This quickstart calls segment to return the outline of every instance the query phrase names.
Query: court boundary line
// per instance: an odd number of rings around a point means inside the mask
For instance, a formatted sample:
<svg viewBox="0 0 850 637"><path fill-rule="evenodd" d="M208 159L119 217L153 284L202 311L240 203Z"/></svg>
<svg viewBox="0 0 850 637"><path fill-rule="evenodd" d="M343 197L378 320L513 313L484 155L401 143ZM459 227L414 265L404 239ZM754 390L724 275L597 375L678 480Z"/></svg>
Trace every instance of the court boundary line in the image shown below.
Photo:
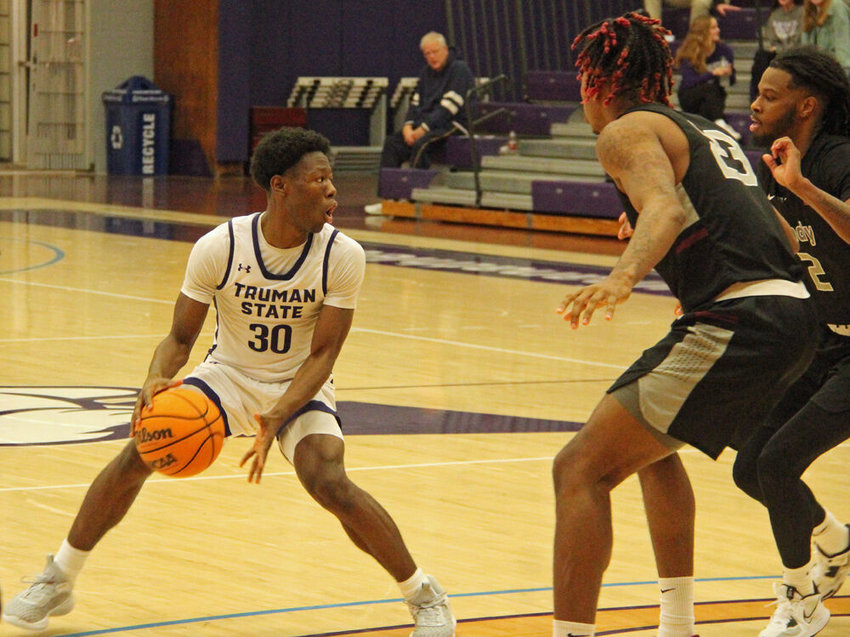
<svg viewBox="0 0 850 637"><path fill-rule="evenodd" d="M283 614L289 613L384 604L395 604L405 601L401 598L393 598L378 600L367 600L311 605L223 614L130 625L82 632L57 634L57 637L89 637L127 632L133 630L144 630L162 627L235 619ZM526 593L547 592L552 591L552 586L546 587L519 589L511 589L451 594L450 598L457 598ZM722 581L743 581L775 579L780 575L760 575L756 576L696 578L695 583ZM534 613L462 619L459 623L513 618L543 616L551 612ZM301 637L320 637L324 635L338 635L355 634L363 630L387 630L409 626L410 623L376 628L359 629L343 632L307 634ZM719 604L771 602L769 598L756 598L737 600L723 600L696 602L695 606ZM645 585L657 585L657 580L646 581L602 583L602 588L612 588ZM599 608L597 612L652 608L658 605L640 605ZM636 627L601 633L599 635L618 634L648 629L653 627ZM756 617L751 619L702 620L698 624L746 621L763 618ZM847 616L847 614L836 614L833 616Z"/></svg>

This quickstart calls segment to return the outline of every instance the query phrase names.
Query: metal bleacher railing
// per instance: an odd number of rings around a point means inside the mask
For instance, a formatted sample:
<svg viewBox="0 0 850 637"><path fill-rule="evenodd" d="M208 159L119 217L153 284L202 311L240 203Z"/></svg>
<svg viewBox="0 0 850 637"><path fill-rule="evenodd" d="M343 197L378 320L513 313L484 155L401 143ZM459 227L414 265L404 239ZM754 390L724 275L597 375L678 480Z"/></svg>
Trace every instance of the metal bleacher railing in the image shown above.
<svg viewBox="0 0 850 637"><path fill-rule="evenodd" d="M492 92L494 88L509 83L509 79L504 73L493 78L470 89L465 96L465 106L467 113L467 120L469 124L469 131L464 131L470 139L470 150L475 192L475 207L480 206L482 191L480 180L480 155L478 147L477 132L482 125L488 121L503 114L506 110L501 108L476 118L475 107L480 101L481 95Z"/></svg>

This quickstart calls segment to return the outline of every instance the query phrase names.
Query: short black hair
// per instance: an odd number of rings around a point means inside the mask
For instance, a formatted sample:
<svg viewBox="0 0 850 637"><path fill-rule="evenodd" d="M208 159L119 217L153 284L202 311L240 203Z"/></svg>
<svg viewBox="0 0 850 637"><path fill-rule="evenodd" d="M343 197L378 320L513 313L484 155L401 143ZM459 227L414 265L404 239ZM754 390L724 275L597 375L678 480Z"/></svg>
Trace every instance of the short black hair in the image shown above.
<svg viewBox="0 0 850 637"><path fill-rule="evenodd" d="M255 182L266 192L270 192L270 180L275 175L281 175L287 172L299 162L303 156L312 152L321 152L330 158L330 142L326 137L314 131L301 128L285 127L266 134L257 145L252 158L250 168L250 173Z"/></svg>
<svg viewBox="0 0 850 637"><path fill-rule="evenodd" d="M770 62L769 66L786 72L791 76L791 84L792 88L803 87L815 93L822 102L823 110L821 125L823 132L850 137L850 81L841 65L834 57L811 45L792 48L779 54Z"/></svg>

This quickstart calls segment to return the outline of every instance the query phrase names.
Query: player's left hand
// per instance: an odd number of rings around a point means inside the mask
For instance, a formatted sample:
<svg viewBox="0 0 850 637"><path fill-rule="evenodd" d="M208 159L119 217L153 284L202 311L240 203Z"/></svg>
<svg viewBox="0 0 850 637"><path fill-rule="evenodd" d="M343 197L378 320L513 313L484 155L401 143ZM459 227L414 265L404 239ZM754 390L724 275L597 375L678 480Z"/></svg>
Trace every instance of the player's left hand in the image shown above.
<svg viewBox="0 0 850 637"><path fill-rule="evenodd" d="M786 136L775 140L771 146L769 154L764 154L762 158L779 184L784 187L794 192L798 185L804 178L801 171L801 153L792 140Z"/></svg>
<svg viewBox="0 0 850 637"><path fill-rule="evenodd" d="M596 309L605 307L605 320L612 320L616 305L627 300L631 292L631 287L623 282L610 276L599 283L584 287L575 292L566 295L556 311L564 316L564 320L569 320L573 329L577 329L580 325L588 325Z"/></svg>
<svg viewBox="0 0 850 637"><path fill-rule="evenodd" d="M253 458L248 475L248 481L259 484L266 460L268 452L278 433L282 424L280 419L267 416L263 414L254 414L255 419L259 425L259 430L256 435L253 446L243 457L239 465L241 468L249 459Z"/></svg>

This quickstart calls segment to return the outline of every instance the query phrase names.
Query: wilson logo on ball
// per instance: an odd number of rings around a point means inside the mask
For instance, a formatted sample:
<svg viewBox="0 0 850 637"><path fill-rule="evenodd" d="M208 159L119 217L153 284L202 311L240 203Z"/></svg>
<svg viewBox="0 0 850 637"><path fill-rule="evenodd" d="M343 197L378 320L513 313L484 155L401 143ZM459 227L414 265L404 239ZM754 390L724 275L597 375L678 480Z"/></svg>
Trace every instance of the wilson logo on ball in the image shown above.
<svg viewBox="0 0 850 637"><path fill-rule="evenodd" d="M136 432L137 443L143 443L165 439L174 437L170 428L161 429L157 429L150 431L146 428L142 428Z"/></svg>
<svg viewBox="0 0 850 637"><path fill-rule="evenodd" d="M218 408L204 393L188 386L177 386L156 394L150 405L142 410L138 427L134 437L136 447L143 462L151 469L170 476L183 477L194 475L206 469L214 462L222 448L225 435L224 421Z"/></svg>

